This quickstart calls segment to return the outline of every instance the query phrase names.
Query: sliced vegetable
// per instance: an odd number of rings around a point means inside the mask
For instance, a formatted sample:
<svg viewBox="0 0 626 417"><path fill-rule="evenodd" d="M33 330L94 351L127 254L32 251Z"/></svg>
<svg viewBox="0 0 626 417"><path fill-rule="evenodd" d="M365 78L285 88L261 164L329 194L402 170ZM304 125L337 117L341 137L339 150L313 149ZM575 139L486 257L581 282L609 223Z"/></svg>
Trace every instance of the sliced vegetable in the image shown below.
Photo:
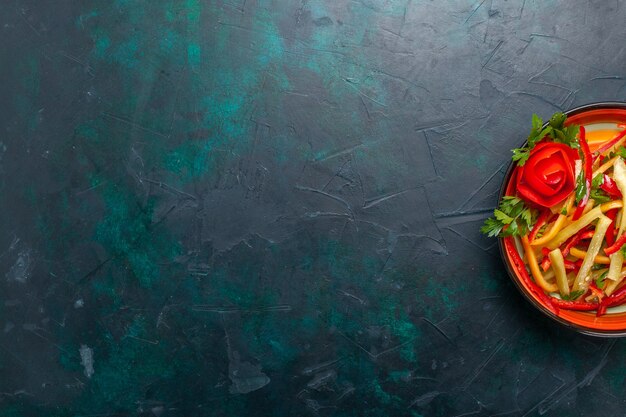
<svg viewBox="0 0 626 417"><path fill-rule="evenodd" d="M607 243L610 247L614 242L615 236L615 219L617 215L617 209L613 209L606 212L605 215L612 220L612 224L611 225L607 231L605 238Z"/></svg>
<svg viewBox="0 0 626 417"><path fill-rule="evenodd" d="M621 157L618 157L614 164L613 170L614 180L618 188L623 195L622 200L622 207L626 206L626 165ZM622 235L626 229L626 222L624 221L624 217L622 214L619 226L619 231L618 235Z"/></svg>
<svg viewBox="0 0 626 417"><path fill-rule="evenodd" d="M607 308L623 304L626 302L626 286L623 286L617 291L613 294L609 296L604 298L600 303L597 313L598 316L605 314Z"/></svg>
<svg viewBox="0 0 626 417"><path fill-rule="evenodd" d="M573 220L579 219L582 214L584 209L588 202L591 190L592 177L593 173L592 168L593 161L585 135L585 129L582 125L580 128L579 135L580 152L583 160L583 167L580 180L584 185L584 193L579 200L577 191L577 206L573 216Z"/></svg>
<svg viewBox="0 0 626 417"><path fill-rule="evenodd" d="M626 241L626 233L623 232L626 228L626 221L625 223L623 214L620 219L619 229L617 241L605 249L605 253L611 257L611 261L607 278L612 281L617 281L619 278L624 260L623 254L620 250ZM618 157L615 162L613 168L614 182L616 187L622 194L622 203L626 202L623 196L626 195L626 166L622 158ZM611 225L611 229L615 228Z"/></svg>
<svg viewBox="0 0 626 417"><path fill-rule="evenodd" d="M592 311L597 309L599 305L598 303L593 303L582 301L572 301L559 299L555 298L551 298L552 304L556 307L566 310L585 311Z"/></svg>
<svg viewBox="0 0 626 417"><path fill-rule="evenodd" d="M623 206L621 201L613 201L611 202L602 204L584 215L579 219L571 223L565 227L551 240L550 240L546 246L551 250L561 246L565 241L601 216L603 212Z"/></svg>
<svg viewBox="0 0 626 417"><path fill-rule="evenodd" d="M563 249L562 253L565 258L569 253L572 247L576 246L580 241L587 239L592 239L594 232L593 230L586 229L581 231L567 240Z"/></svg>
<svg viewBox="0 0 626 417"><path fill-rule="evenodd" d="M618 157L612 157L607 161L603 163L600 167L593 172L593 177L595 177L599 174L603 173L612 167L617 158Z"/></svg>
<svg viewBox="0 0 626 417"><path fill-rule="evenodd" d="M594 259L600 250L603 242L606 231L611 224L611 220L602 214L597 224L594 235L587 250L587 252L572 288L573 291L577 291L581 290L586 291L589 285L591 278L589 275L592 267L594 263Z"/></svg>
<svg viewBox="0 0 626 417"><path fill-rule="evenodd" d="M626 130L621 131L616 137L607 142L602 146L595 152L594 161L605 152L613 147L617 147L621 144L620 141L623 142L623 140L622 139L626 137Z"/></svg>
<svg viewBox="0 0 626 417"><path fill-rule="evenodd" d="M626 233L624 234L623 234L616 240L614 244L604 249L604 251L607 255L611 255L619 251L626 242ZM620 270L621 272L621 267Z"/></svg>
<svg viewBox="0 0 626 417"><path fill-rule="evenodd" d="M610 197L620 199L622 198L622 194L618 187L616 183L612 178L605 174L603 176L603 181L599 187Z"/></svg>
<svg viewBox="0 0 626 417"><path fill-rule="evenodd" d="M583 259L586 258L588 252L587 251L576 248L571 248L570 253L573 256L579 259ZM610 263L610 258L605 256L600 255L596 255L593 261L596 264L605 265L609 265Z"/></svg>
<svg viewBox="0 0 626 417"><path fill-rule="evenodd" d="M530 278L525 265L516 248L515 244L512 237L506 237L504 240L504 245L507 252L511 258L513 264L519 275L521 280L534 296L538 298L546 308L548 308L553 314L558 315L558 308L551 302L552 298L545 294L541 288Z"/></svg>
<svg viewBox="0 0 626 417"><path fill-rule="evenodd" d="M567 275L564 262L564 259L560 249L557 248L549 253L549 258L551 262L553 268L555 272L556 282L561 296L566 296L570 294L569 286L567 280Z"/></svg>
<svg viewBox="0 0 626 417"><path fill-rule="evenodd" d="M558 288L555 284L551 284L546 281L543 276L536 259L535 253L530 245L528 240L528 236L522 236L521 241L524 249L527 262L530 270L535 281L544 291L549 292L555 292Z"/></svg>
<svg viewBox="0 0 626 417"><path fill-rule="evenodd" d="M552 213L548 210L543 210L537 219L529 235L529 241L532 242L535 238L540 229L544 226L549 217Z"/></svg>

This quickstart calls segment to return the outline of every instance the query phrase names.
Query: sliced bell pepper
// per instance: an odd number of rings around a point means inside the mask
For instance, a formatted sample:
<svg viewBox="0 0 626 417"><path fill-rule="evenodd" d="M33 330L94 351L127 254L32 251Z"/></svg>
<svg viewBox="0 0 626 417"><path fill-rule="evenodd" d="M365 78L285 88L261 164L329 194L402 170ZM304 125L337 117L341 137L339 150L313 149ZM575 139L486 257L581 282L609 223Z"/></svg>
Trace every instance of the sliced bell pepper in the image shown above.
<svg viewBox="0 0 626 417"><path fill-rule="evenodd" d="M583 174L585 186L585 194L578 204L572 218L574 220L578 220L581 216L586 205L589 199L591 188L593 171L592 170L593 161L585 135L585 128L580 125L579 137L580 151L583 162Z"/></svg>
<svg viewBox="0 0 626 417"><path fill-rule="evenodd" d="M564 257L568 256L569 253L572 247L575 247L579 242L583 240L590 239L593 237L594 231L588 228L581 231L577 234L573 236L566 242L564 247L562 251Z"/></svg>
<svg viewBox="0 0 626 417"><path fill-rule="evenodd" d="M564 265L566 270L571 271L575 270L578 268L580 268L581 263L582 265L582 260L575 262L567 260L564 260Z"/></svg>
<svg viewBox="0 0 626 417"><path fill-rule="evenodd" d="M600 316L606 313L607 308L623 304L626 300L626 286L622 286L622 287L610 296L604 298L601 302L596 315Z"/></svg>
<svg viewBox="0 0 626 417"><path fill-rule="evenodd" d="M617 198L622 198L622 194L618 187L616 183L612 178L605 174L603 174L603 181L601 185L600 184L600 189L606 192L610 197Z"/></svg>
<svg viewBox="0 0 626 417"><path fill-rule="evenodd" d="M622 246L626 243L626 233L623 233L614 243L614 244L604 249L605 254L607 255L611 255L616 252L620 250Z"/></svg>
<svg viewBox="0 0 626 417"><path fill-rule="evenodd" d="M540 264L541 268L545 272L549 269L551 265L551 261L549 257L550 249L549 249L545 247L541 249L543 257L543 258Z"/></svg>
<svg viewBox="0 0 626 417"><path fill-rule="evenodd" d="M589 290L591 291L591 296L595 296L598 300L600 300L605 296L604 292L600 289L599 289L595 283L596 282L592 282L589 286Z"/></svg>
<svg viewBox="0 0 626 417"><path fill-rule="evenodd" d="M564 300L555 298L551 298L552 303L556 307L567 310L586 311L592 311L597 309L599 305L598 303L593 303L582 301L576 301Z"/></svg>
<svg viewBox="0 0 626 417"><path fill-rule="evenodd" d="M612 147L619 142L625 135L626 137L626 130L621 131L617 136L606 143L595 152L594 162L599 157L606 151Z"/></svg>
<svg viewBox="0 0 626 417"><path fill-rule="evenodd" d="M552 297L546 295L536 282L531 279L527 271L524 263L516 248L512 237L506 237L504 240L504 245L507 252L511 258L514 266L524 284L530 289L531 293L541 301L544 306L554 314L558 316L558 308L552 302Z"/></svg>
<svg viewBox="0 0 626 417"><path fill-rule="evenodd" d="M549 210L544 210L539 216L528 237L529 241L532 242L541 228L546 222L551 213Z"/></svg>
<svg viewBox="0 0 626 417"><path fill-rule="evenodd" d="M605 236L605 240L606 240L608 246L614 245L613 244L615 240L615 220L617 215L618 209L613 209L606 212L605 215L611 219L612 221L611 225L609 227Z"/></svg>

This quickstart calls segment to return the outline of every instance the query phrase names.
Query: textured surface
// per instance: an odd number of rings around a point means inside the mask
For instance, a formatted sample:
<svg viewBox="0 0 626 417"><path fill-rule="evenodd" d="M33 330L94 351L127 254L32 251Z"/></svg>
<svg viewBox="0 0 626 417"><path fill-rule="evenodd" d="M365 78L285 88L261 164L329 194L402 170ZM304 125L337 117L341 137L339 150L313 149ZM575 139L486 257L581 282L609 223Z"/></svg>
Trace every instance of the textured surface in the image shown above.
<svg viewBox="0 0 626 417"><path fill-rule="evenodd" d="M506 276L493 241L480 237L477 230L492 207L512 148L523 140L533 111L545 118L557 110L599 100L626 100L625 4L617 1L396 0L67 1L3 0L0 13L0 416L202 416L206 415L435 416L582 416L623 414L625 398L626 343L579 336L547 322L522 299Z"/></svg>

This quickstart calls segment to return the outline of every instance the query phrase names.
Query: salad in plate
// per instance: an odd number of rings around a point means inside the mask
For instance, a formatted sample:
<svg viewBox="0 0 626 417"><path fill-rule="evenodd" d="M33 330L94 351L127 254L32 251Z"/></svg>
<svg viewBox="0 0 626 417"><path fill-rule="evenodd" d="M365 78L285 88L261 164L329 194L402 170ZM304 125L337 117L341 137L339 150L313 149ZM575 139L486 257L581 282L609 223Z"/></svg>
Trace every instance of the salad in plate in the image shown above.
<svg viewBox="0 0 626 417"><path fill-rule="evenodd" d="M524 147L513 150L514 167L510 179L512 185L497 207L481 228L481 232L489 236L502 238L506 250L520 279L545 306L557 315L559 309L595 312L598 317L607 314L607 309L626 304L626 217L624 213L626 190L626 128L615 125L613 129L580 126L569 123L564 113L555 113L545 125L537 115L533 115L531 132Z"/></svg>

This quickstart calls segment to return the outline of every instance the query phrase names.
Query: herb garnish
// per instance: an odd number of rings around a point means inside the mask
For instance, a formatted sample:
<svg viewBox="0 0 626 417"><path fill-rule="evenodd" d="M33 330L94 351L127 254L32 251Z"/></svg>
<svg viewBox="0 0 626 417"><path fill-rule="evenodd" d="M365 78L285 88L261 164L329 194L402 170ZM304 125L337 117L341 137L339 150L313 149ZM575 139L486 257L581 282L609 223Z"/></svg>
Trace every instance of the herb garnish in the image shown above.
<svg viewBox="0 0 626 417"><path fill-rule="evenodd" d="M604 182L604 173L600 173L593 178L592 183L592 188L590 194L590 198L595 200L599 204L611 201L611 199L607 193L603 190L599 188ZM578 185L581 184L584 188L584 181L578 182L577 180L577 186L576 190L578 191ZM577 202L579 201L577 198ZM577 196L578 199L578 193Z"/></svg>
<svg viewBox="0 0 626 417"><path fill-rule="evenodd" d="M608 273L608 270L602 274L595 280L595 284L599 289L603 289L605 285L605 281L604 280Z"/></svg>
<svg viewBox="0 0 626 417"><path fill-rule="evenodd" d="M480 230L483 234L487 234L490 237L522 236L528 233L532 227L533 223L533 214L521 199L513 196L504 196L498 208L494 212L494 217L486 219Z"/></svg>
<svg viewBox="0 0 626 417"><path fill-rule="evenodd" d="M542 128L543 120L534 113L532 117L532 128L527 140L527 144L525 147L513 149L513 153L512 160L517 162L518 166L524 166L530 155L530 151L534 148L537 143L547 136L551 137L554 142L565 144L575 149L579 148L577 136L579 131L579 126L575 125L569 126L563 126L567 118L565 114L558 112L553 115L545 128Z"/></svg>
<svg viewBox="0 0 626 417"><path fill-rule="evenodd" d="M579 291L573 291L569 293L571 294L565 295L561 295L561 297L563 300L570 301L575 300L584 294L587 291L581 290L577 290Z"/></svg>

